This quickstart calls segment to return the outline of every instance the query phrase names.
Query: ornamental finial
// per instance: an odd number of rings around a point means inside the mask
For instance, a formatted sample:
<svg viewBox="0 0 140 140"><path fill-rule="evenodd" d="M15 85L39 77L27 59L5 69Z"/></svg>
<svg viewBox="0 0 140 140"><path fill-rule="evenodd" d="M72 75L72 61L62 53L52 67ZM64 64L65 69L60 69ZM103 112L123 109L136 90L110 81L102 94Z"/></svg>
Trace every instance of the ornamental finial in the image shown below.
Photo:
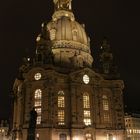
<svg viewBox="0 0 140 140"><path fill-rule="evenodd" d="M71 10L71 1L73 0L53 0L53 1L55 5L55 10Z"/></svg>

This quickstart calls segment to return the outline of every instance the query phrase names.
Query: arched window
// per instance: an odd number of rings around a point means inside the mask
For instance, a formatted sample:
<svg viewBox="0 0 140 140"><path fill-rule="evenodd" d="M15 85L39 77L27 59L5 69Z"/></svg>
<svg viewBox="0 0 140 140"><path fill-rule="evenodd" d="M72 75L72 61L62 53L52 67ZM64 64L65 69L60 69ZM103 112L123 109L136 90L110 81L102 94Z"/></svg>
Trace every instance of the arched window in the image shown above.
<svg viewBox="0 0 140 140"><path fill-rule="evenodd" d="M102 97L102 101L104 114L103 115L104 121L105 123L109 123L110 119L109 112L109 103L107 95L103 95Z"/></svg>
<svg viewBox="0 0 140 140"><path fill-rule="evenodd" d="M83 108L90 108L89 93L88 95L88 93L84 93L83 96Z"/></svg>
<svg viewBox="0 0 140 140"><path fill-rule="evenodd" d="M83 114L84 118L83 121L86 126L91 125L91 116L90 105L89 94L88 93L84 93L83 96Z"/></svg>
<svg viewBox="0 0 140 140"><path fill-rule="evenodd" d="M72 31L73 39L75 42L77 40L77 36L78 32L77 34L77 29L73 29Z"/></svg>
<svg viewBox="0 0 140 140"><path fill-rule="evenodd" d="M42 93L41 89L36 89L35 92L35 96L34 96L36 100L39 99L43 98L42 97Z"/></svg>
<svg viewBox="0 0 140 140"><path fill-rule="evenodd" d="M58 94L58 107L63 108L65 107L65 101L64 92L63 91L59 91Z"/></svg>
<svg viewBox="0 0 140 140"><path fill-rule="evenodd" d="M58 125L65 125L65 95L63 91L59 91L58 94Z"/></svg>
<svg viewBox="0 0 140 140"><path fill-rule="evenodd" d="M41 115L42 109L41 111L42 100L41 102L42 98L42 90L40 89L36 89L34 95L34 106L37 113L37 124L40 124L41 122Z"/></svg>
<svg viewBox="0 0 140 140"><path fill-rule="evenodd" d="M102 96L103 102L103 110L107 110L105 111L109 110L109 106L108 97L105 95Z"/></svg>

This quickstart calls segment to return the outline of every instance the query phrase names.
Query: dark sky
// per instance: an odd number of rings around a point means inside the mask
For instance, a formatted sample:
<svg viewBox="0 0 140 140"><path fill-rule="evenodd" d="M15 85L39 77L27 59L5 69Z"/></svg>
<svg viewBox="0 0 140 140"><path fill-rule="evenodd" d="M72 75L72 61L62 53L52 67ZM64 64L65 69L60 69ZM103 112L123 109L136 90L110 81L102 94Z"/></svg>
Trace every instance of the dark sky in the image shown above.
<svg viewBox="0 0 140 140"><path fill-rule="evenodd" d="M140 96L140 44L140 17L139 13L140 13L139 7L140 3L133 1L129 2L128 0L85 0L73 0L73 11L78 22L86 24L86 30L88 34L91 38L91 47L93 51L93 56L96 62L95 55L100 43L105 35L110 41L111 47L114 53L114 56L117 62L121 76L125 83L125 88L124 92L125 98L125 104L127 104L128 108L135 110L140 108L140 102L139 104ZM18 68L22 61L22 57L24 57L27 53L32 53L33 50L35 50L35 39L40 31L41 27L41 23L44 21L49 21L53 12L53 0L2 0L0 6L0 65L1 65L0 72L1 76L0 81L0 118L8 117L10 108L9 96L12 91L12 86L18 70Z"/></svg>

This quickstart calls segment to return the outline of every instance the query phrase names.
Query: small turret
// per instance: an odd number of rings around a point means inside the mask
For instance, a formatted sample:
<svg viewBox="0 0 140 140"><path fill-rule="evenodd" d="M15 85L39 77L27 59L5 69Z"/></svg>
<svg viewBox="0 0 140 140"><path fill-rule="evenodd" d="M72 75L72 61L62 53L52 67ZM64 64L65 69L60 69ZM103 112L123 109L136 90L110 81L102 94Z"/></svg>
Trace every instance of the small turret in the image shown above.
<svg viewBox="0 0 140 140"><path fill-rule="evenodd" d="M52 43L50 37L50 31L49 33L47 26L46 28L46 24L45 21L42 25L41 33L39 34L36 40L37 44L36 51L36 62L40 62L44 64L52 64L53 62L53 58L52 47Z"/></svg>
<svg viewBox="0 0 140 140"><path fill-rule="evenodd" d="M99 55L100 59L99 62L100 64L99 69L100 73L101 73L108 79L113 79L119 77L118 70L117 72L117 67L114 61L113 54L111 50L110 44L109 44L107 39L105 37L100 48L100 57Z"/></svg>

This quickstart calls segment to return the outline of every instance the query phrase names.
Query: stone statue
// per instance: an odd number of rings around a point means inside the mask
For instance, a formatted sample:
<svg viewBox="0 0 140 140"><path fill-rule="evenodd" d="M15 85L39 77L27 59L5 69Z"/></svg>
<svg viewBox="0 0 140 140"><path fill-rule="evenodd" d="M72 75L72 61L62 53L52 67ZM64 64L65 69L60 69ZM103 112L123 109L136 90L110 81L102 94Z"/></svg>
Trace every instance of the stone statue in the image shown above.
<svg viewBox="0 0 140 140"><path fill-rule="evenodd" d="M35 108L33 108L30 112L30 117L29 124L28 133L27 140L35 140L35 133L36 125L37 115L37 111L36 113Z"/></svg>
<svg viewBox="0 0 140 140"><path fill-rule="evenodd" d="M61 9L67 10L71 10L71 1L73 0L53 0L55 5L56 10Z"/></svg>

